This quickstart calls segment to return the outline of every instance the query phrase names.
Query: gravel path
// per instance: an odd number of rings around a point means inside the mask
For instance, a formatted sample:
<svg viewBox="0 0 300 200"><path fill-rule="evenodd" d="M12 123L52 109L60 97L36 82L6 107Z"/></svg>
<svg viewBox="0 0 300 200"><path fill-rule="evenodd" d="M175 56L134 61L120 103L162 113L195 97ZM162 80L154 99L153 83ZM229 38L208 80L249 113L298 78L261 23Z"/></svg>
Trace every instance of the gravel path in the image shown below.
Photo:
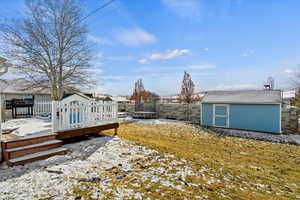
<svg viewBox="0 0 300 200"><path fill-rule="evenodd" d="M276 143L291 144L296 145L300 145L300 135L284 134L276 134L259 132L247 131L238 130L226 129L219 128L213 127L211 127L207 129L212 132L214 134L221 136L227 136L244 138L251 139L266 141Z"/></svg>

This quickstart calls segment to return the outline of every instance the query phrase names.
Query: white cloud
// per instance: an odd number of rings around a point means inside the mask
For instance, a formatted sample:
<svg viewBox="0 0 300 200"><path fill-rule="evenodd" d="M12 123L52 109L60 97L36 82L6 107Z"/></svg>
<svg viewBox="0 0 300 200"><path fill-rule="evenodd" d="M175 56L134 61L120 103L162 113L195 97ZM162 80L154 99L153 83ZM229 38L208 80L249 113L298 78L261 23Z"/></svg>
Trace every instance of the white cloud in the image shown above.
<svg viewBox="0 0 300 200"><path fill-rule="evenodd" d="M284 72L288 74L295 73L295 70L290 69L286 69Z"/></svg>
<svg viewBox="0 0 300 200"><path fill-rule="evenodd" d="M89 40L95 43L103 45L114 45L114 42L105 38L99 37L101 36L88 35L88 40Z"/></svg>
<svg viewBox="0 0 300 200"><path fill-rule="evenodd" d="M140 46L146 44L150 44L156 42L157 39L156 39L154 35L151 34L140 28L136 28L132 29L121 29L114 33L114 38L119 42L122 44L129 46Z"/></svg>
<svg viewBox="0 0 300 200"><path fill-rule="evenodd" d="M94 74L102 74L104 71L102 69L94 67L87 69L86 70L86 71Z"/></svg>
<svg viewBox="0 0 300 200"><path fill-rule="evenodd" d="M105 60L120 61L129 61L136 60L136 58L132 56L108 56L102 52L99 52L97 53L92 57L96 60L98 59ZM104 64L102 62L102 64L99 62L92 62L100 65Z"/></svg>
<svg viewBox="0 0 300 200"><path fill-rule="evenodd" d="M135 57L131 56L106 56L103 58L107 60L118 61L131 61L137 59Z"/></svg>
<svg viewBox="0 0 300 200"><path fill-rule="evenodd" d="M92 64L91 65L94 67L99 67L104 65L105 64L99 61L94 61L90 63Z"/></svg>
<svg viewBox="0 0 300 200"><path fill-rule="evenodd" d="M212 69L216 68L216 66L212 64L197 64L199 65L195 65L179 66L171 66L167 67L163 66L151 66L138 68L137 71L141 71L139 72L146 71L166 71L183 70L205 70Z"/></svg>
<svg viewBox="0 0 300 200"><path fill-rule="evenodd" d="M248 50L244 52L241 54L241 56L246 57L253 55L255 52L254 50Z"/></svg>
<svg viewBox="0 0 300 200"><path fill-rule="evenodd" d="M97 52L99 53L95 54L94 58L98 59L96 58L102 58L103 57L103 53L101 52Z"/></svg>
<svg viewBox="0 0 300 200"><path fill-rule="evenodd" d="M259 87L257 85L253 84L223 84L216 86L215 90L216 89L219 90L237 90L252 89L258 89Z"/></svg>
<svg viewBox="0 0 300 200"><path fill-rule="evenodd" d="M199 65L190 65L186 67L187 71L188 69L193 70L200 70L211 69L216 68L216 66L212 64L201 64Z"/></svg>
<svg viewBox="0 0 300 200"><path fill-rule="evenodd" d="M122 80L127 78L127 76L102 76L99 78L106 80Z"/></svg>
<svg viewBox="0 0 300 200"><path fill-rule="evenodd" d="M148 60L146 59L141 59L137 61L141 64L147 64L148 62Z"/></svg>
<svg viewBox="0 0 300 200"><path fill-rule="evenodd" d="M168 8L175 13L181 17L184 17L191 18L195 20L199 20L199 18L202 15L201 8L200 0L162 0L162 3Z"/></svg>
<svg viewBox="0 0 300 200"><path fill-rule="evenodd" d="M172 59L182 55L187 54L191 51L187 49L175 49L173 50L168 50L167 52L163 53L157 53L150 55L149 59L152 60L163 60Z"/></svg>

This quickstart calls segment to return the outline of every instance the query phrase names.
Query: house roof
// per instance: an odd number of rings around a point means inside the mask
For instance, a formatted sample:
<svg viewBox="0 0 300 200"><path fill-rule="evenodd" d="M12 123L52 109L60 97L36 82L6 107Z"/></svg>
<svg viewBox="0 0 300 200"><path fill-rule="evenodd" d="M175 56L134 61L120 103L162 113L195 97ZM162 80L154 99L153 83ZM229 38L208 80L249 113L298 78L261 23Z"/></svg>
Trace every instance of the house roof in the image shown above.
<svg viewBox="0 0 300 200"><path fill-rule="evenodd" d="M282 92L283 96L283 99L290 99L295 97L296 91L294 90L290 91L286 91Z"/></svg>
<svg viewBox="0 0 300 200"><path fill-rule="evenodd" d="M231 103L250 104L274 104L281 103L281 91L279 90L245 90L243 91L211 91L207 92L202 100L202 103Z"/></svg>
<svg viewBox="0 0 300 200"><path fill-rule="evenodd" d="M130 100L125 96L116 96L112 97L113 102L114 101L121 102L129 102Z"/></svg>
<svg viewBox="0 0 300 200"><path fill-rule="evenodd" d="M0 86L2 89L2 93L13 94L31 94L29 95L36 94L51 94L50 89L24 89L24 86L29 82L24 79L11 79L13 80L0 81Z"/></svg>

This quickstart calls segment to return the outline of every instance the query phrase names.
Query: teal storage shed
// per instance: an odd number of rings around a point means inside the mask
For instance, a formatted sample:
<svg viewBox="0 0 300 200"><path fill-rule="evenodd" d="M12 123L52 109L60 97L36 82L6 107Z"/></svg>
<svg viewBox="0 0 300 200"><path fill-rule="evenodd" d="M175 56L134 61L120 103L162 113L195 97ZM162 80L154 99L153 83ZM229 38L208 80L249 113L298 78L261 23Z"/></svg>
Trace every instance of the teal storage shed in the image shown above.
<svg viewBox="0 0 300 200"><path fill-rule="evenodd" d="M206 92L202 100L201 107L201 125L206 126L211 126L227 128L247 130L264 132L281 133L281 106L282 100L281 95L281 91L277 90L247 90L245 91L216 91Z"/></svg>

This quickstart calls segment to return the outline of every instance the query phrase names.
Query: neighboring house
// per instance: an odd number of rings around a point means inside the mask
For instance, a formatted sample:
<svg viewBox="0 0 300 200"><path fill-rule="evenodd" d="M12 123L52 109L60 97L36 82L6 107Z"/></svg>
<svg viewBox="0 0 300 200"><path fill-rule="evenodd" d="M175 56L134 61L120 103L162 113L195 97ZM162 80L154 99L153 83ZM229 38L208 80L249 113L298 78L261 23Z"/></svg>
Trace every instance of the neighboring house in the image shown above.
<svg viewBox="0 0 300 200"><path fill-rule="evenodd" d="M290 108L292 103L292 101L295 97L296 92L294 91L296 90L291 90L293 91L284 91L282 92L283 102L283 108Z"/></svg>
<svg viewBox="0 0 300 200"><path fill-rule="evenodd" d="M1 81L0 84L0 88L2 88L1 95L2 93L3 100L21 99L28 98L34 98L35 102L50 102L52 101L50 89L44 89L40 90L36 89L23 89L27 82L23 79L15 79L13 80ZM76 93L68 93L64 94L63 98L65 98L74 94L76 94L87 97L88 98L96 98L94 94L88 93L82 93L78 92ZM108 96L104 96L103 95L103 99L107 99ZM102 96L97 96L97 98L102 97Z"/></svg>
<svg viewBox="0 0 300 200"><path fill-rule="evenodd" d="M179 95L172 95L168 96L164 96L160 97L160 103L177 103L181 102L179 100Z"/></svg>
<svg viewBox="0 0 300 200"><path fill-rule="evenodd" d="M91 94L85 93L76 92L76 93L65 94L62 100L60 101L63 102L70 102L72 101L87 102L92 100L97 101L113 101L113 99L112 98L108 96L104 97L95 97Z"/></svg>
<svg viewBox="0 0 300 200"><path fill-rule="evenodd" d="M131 102L127 96L114 96L113 95L112 100L117 102L120 103L130 103Z"/></svg>
<svg viewBox="0 0 300 200"><path fill-rule="evenodd" d="M160 97L160 103L180 103L180 96L179 94L175 94L177 95L165 96ZM205 93L206 92L197 92L199 93L194 93L192 97L194 99L194 103L200 102Z"/></svg>
<svg viewBox="0 0 300 200"><path fill-rule="evenodd" d="M33 98L33 96L35 100L42 101L51 101L51 95L50 90L45 90L47 89L41 90L33 89L27 90L23 90L24 86L26 83L27 82L23 79L16 79L12 80L2 81L1 80L0 85L2 97L4 101L2 102L5 102L5 100L19 99L28 98Z"/></svg>
<svg viewBox="0 0 300 200"><path fill-rule="evenodd" d="M281 105L282 101L281 96L281 91L277 90L252 90L250 91L217 91L207 92L202 100L201 119L201 124L204 126L211 126L238 129L257 131L266 132L281 133Z"/></svg>
<svg viewBox="0 0 300 200"><path fill-rule="evenodd" d="M2 100L2 104L3 108L6 108L3 115L3 119L9 119L13 116L9 101L10 102L13 99L34 99L33 115L38 115L51 112L51 95L50 90L43 89L45 90L30 89L24 90L24 86L27 84L26 80L22 79L14 79L12 80L0 81L0 91ZM28 108L18 108L17 113L22 115L28 113Z"/></svg>
<svg viewBox="0 0 300 200"><path fill-rule="evenodd" d="M103 98L99 97L95 97L92 99L95 99L97 101L112 101L114 100L110 97L108 96Z"/></svg>

